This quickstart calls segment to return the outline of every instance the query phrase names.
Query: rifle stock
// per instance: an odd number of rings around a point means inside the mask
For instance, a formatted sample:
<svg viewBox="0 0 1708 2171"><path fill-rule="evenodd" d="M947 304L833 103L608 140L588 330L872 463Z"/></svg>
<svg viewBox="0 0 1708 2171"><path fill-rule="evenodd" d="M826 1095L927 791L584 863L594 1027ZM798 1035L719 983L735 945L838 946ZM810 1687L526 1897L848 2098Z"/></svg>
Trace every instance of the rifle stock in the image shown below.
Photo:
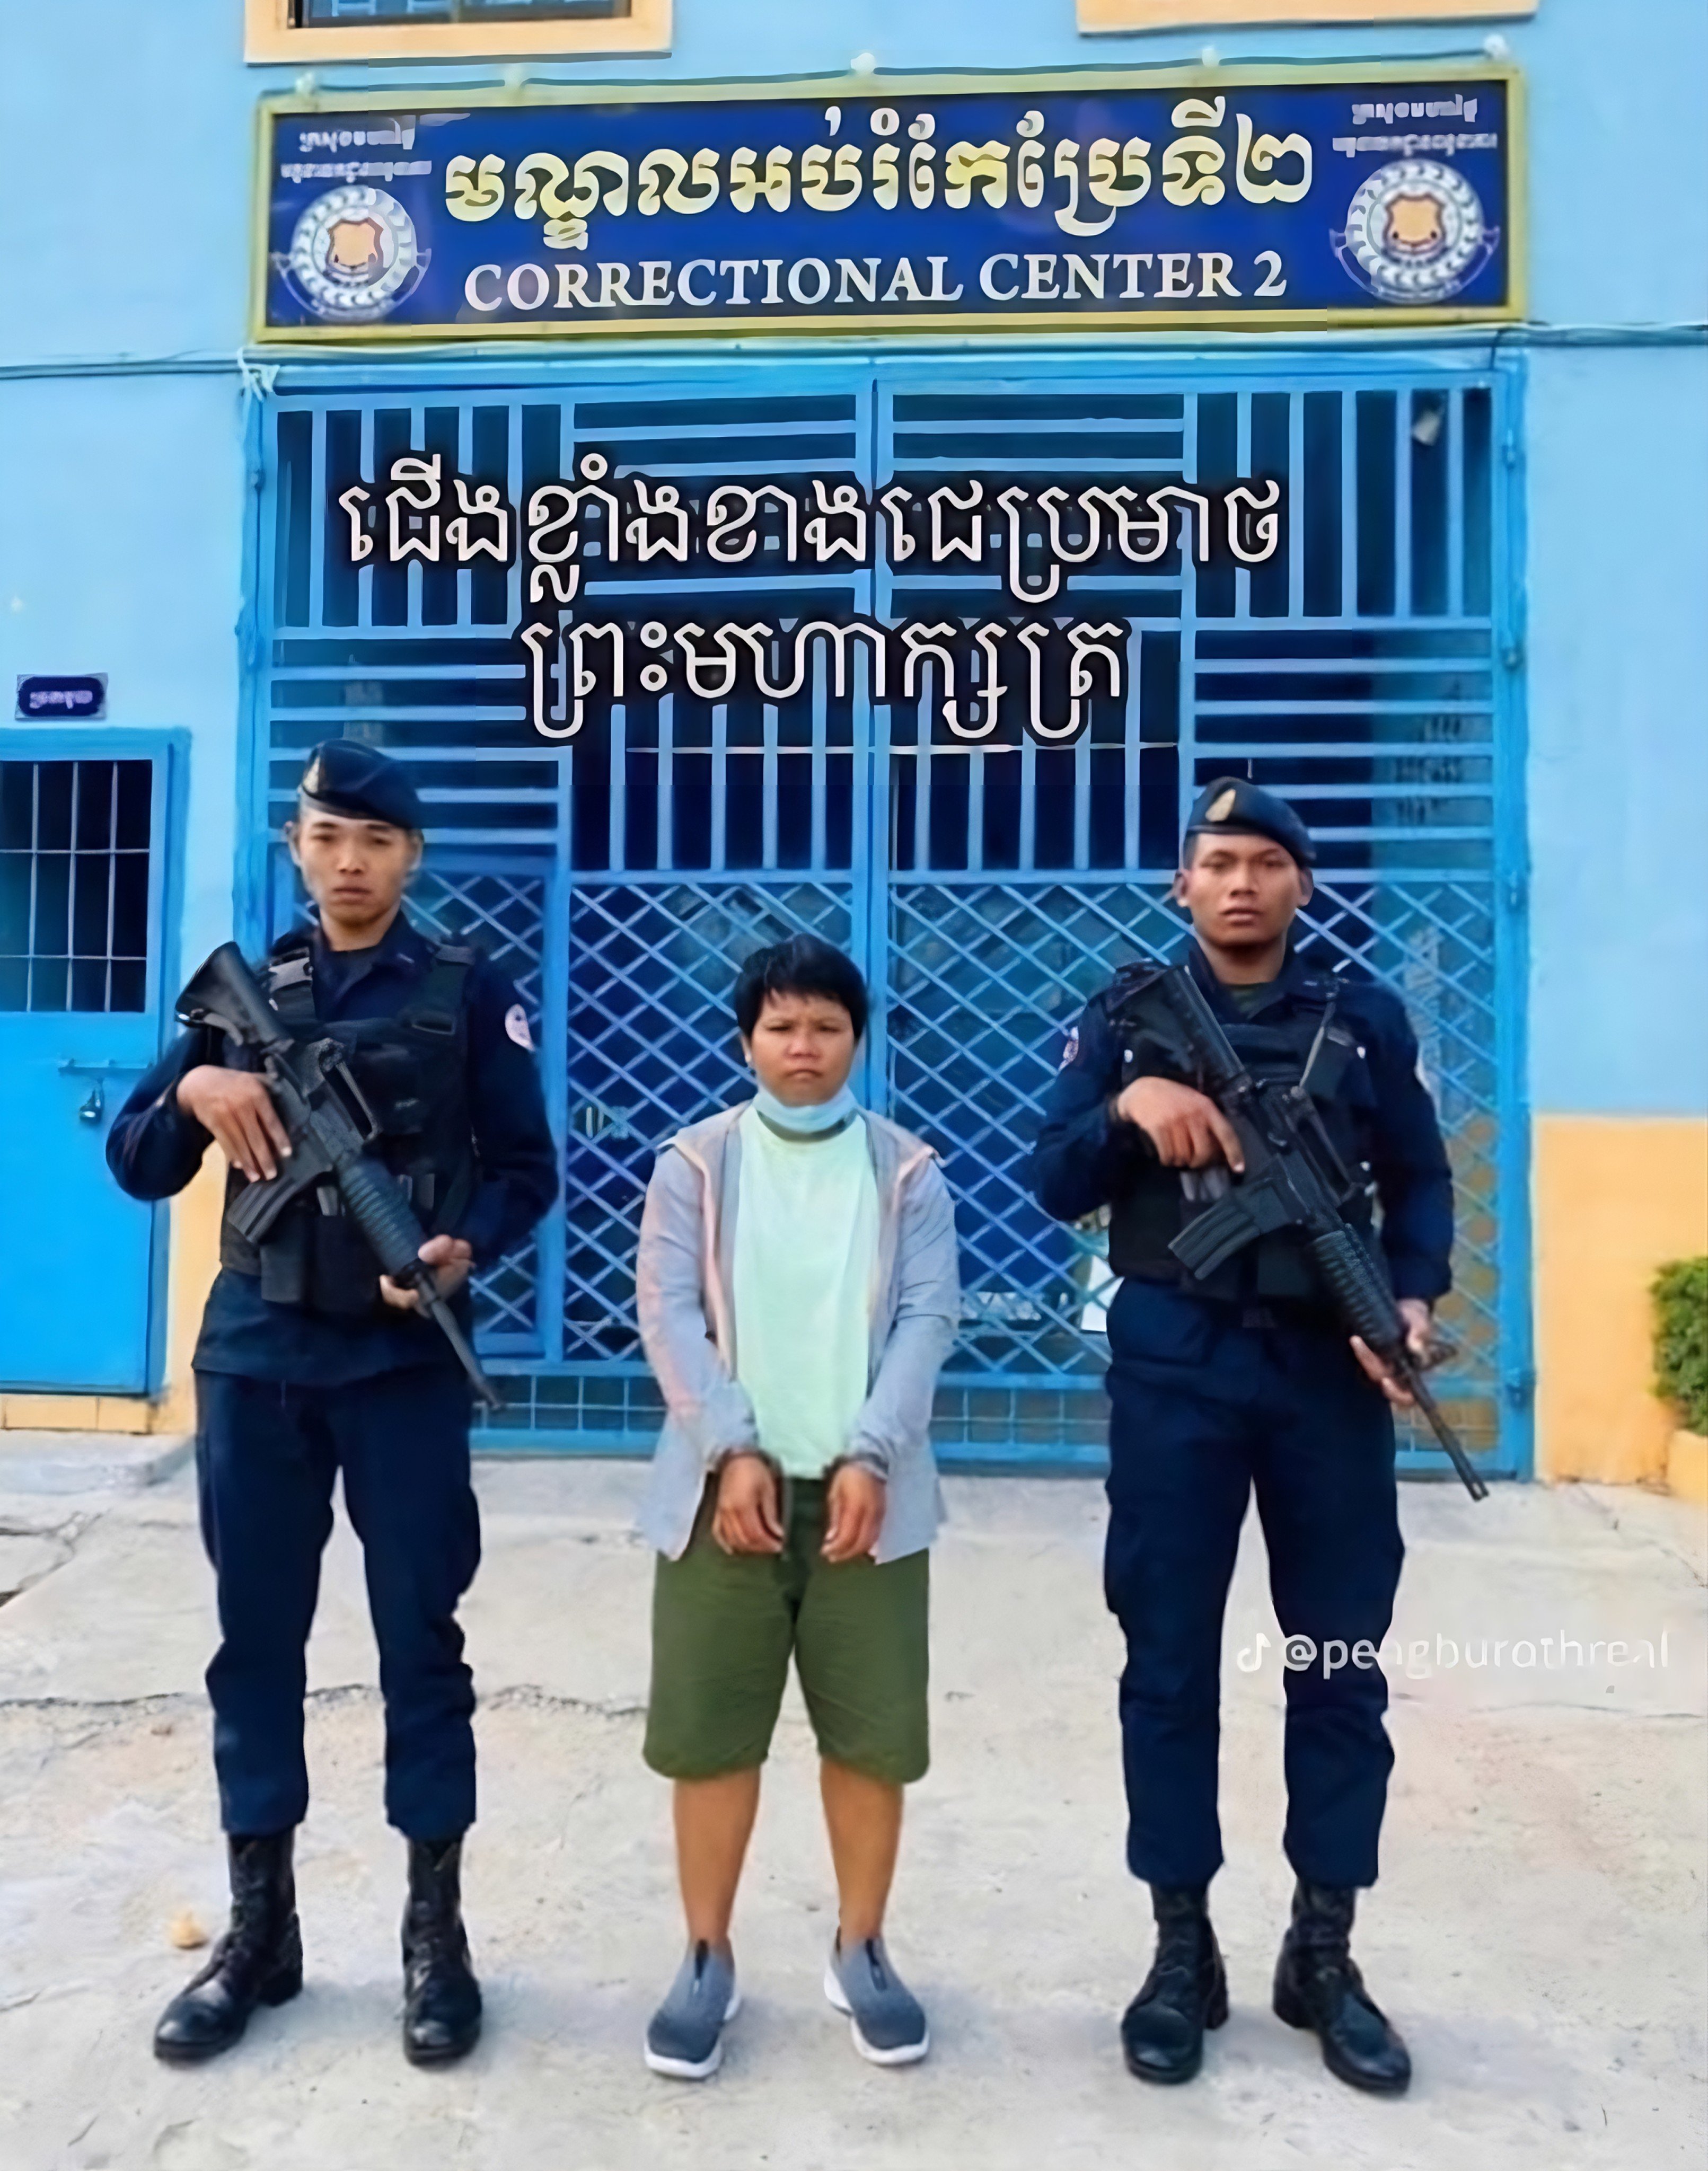
<svg viewBox="0 0 1708 2171"><path fill-rule="evenodd" d="M183 989L176 1006L177 1016L187 1026L212 1026L239 1043L266 1053L291 1048L291 1035L266 999L235 943L227 941L216 948Z"/></svg>

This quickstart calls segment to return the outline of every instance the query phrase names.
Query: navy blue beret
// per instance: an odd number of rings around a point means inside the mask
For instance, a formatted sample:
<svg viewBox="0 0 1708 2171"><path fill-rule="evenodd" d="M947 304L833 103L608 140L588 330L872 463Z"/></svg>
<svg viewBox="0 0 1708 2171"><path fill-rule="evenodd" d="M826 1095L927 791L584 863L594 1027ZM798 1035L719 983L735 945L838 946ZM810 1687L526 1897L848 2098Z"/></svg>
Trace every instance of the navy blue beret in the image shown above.
<svg viewBox="0 0 1708 2171"><path fill-rule="evenodd" d="M1215 780L1204 789L1191 808L1184 834L1188 843L1195 835L1221 834L1261 835L1284 848L1301 866L1310 866L1316 860L1315 848L1308 828L1288 803L1245 779L1229 776Z"/></svg>
<svg viewBox="0 0 1708 2171"><path fill-rule="evenodd" d="M425 827L422 806L402 765L369 745L347 739L324 742L313 750L298 786L303 801L316 810L342 817L384 823L417 832Z"/></svg>

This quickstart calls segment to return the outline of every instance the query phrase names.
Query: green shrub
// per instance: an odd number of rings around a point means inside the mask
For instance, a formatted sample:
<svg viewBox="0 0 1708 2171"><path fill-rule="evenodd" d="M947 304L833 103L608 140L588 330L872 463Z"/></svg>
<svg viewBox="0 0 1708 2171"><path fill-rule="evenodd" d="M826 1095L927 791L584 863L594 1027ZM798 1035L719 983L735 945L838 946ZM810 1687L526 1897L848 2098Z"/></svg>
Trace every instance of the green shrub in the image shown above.
<svg viewBox="0 0 1708 2171"><path fill-rule="evenodd" d="M1651 1287L1656 1310L1656 1369L1658 1392L1678 1409L1682 1423L1692 1432L1708 1435L1708 1256L1672 1263L1661 1270Z"/></svg>

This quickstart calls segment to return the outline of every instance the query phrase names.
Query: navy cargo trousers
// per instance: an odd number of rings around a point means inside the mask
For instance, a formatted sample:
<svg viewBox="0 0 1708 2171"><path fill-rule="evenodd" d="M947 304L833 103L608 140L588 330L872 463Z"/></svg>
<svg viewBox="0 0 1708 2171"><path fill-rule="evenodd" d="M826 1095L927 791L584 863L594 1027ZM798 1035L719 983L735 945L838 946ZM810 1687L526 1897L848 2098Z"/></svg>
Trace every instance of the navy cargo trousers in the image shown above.
<svg viewBox="0 0 1708 2171"><path fill-rule="evenodd" d="M279 1832L302 1821L309 1798L304 1751L305 1648L317 1602L322 1553L332 1526L334 1478L341 1470L346 1507L362 1545L385 1713L385 1808L389 1821L411 1839L432 1841L460 1835L475 1819L474 1692L455 1613L481 1558L478 1508L470 1480L469 1394L459 1375L428 1366L379 1375L334 1388L198 1372L197 1468L201 1534L216 1574L221 1644L206 1674L214 1714L214 1750L223 1829L242 1836Z"/></svg>
<svg viewBox="0 0 1708 2171"><path fill-rule="evenodd" d="M1319 1654L1312 1665L1285 1673L1286 1856L1301 1878L1338 1888L1372 1884L1392 1754L1385 1730L1387 1686L1379 1666L1324 1665L1324 1646L1379 1645L1388 1628L1401 1563L1391 1410L1336 1328L1207 1302L1163 1284L1125 1280L1109 1310L1112 1419L1105 1589L1128 1647L1119 1697L1129 1817L1128 1861L1136 1876L1163 1887L1206 1884L1223 1861L1217 1807L1220 1671L1225 1604L1243 1516L1254 1490L1268 1552L1271 1595L1282 1638L1308 1638ZM1265 1663L1279 1669L1282 1654L1271 1645Z"/></svg>

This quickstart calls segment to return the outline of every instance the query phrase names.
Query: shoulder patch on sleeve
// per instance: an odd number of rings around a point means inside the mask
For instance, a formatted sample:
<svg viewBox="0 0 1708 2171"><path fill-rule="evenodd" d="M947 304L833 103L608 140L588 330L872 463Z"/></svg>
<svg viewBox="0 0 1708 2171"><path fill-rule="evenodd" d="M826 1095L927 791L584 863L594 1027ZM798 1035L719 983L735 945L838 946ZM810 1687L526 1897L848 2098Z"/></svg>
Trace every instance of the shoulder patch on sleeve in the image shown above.
<svg viewBox="0 0 1708 2171"><path fill-rule="evenodd" d="M532 1053L534 1044L532 1039L525 1010L519 1001L508 1007L504 1018L504 1028L508 1039L524 1049Z"/></svg>
<svg viewBox="0 0 1708 2171"><path fill-rule="evenodd" d="M1060 1067L1065 1069L1077 1062L1080 1051L1081 1040L1079 1026L1077 1024L1069 1029L1065 1039Z"/></svg>

